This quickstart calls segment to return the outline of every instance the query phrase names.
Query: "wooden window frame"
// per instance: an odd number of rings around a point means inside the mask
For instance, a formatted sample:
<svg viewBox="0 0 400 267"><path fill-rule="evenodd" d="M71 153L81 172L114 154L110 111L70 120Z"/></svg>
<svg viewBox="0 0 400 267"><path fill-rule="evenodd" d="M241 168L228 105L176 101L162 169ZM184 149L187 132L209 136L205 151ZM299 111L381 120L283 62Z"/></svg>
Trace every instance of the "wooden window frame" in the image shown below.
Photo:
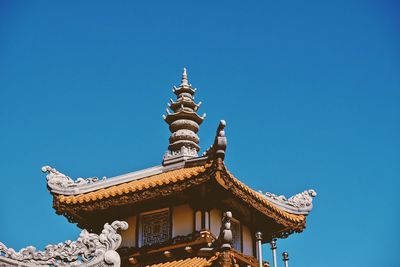
<svg viewBox="0 0 400 267"><path fill-rule="evenodd" d="M143 241L143 226L142 217L145 215L162 212L164 211L168 211L168 228L169 226L168 233L169 236L168 236L167 240L170 240L172 237L172 226L173 228L172 221L172 208L170 207L164 207L166 208L162 208L154 210L146 211L138 213L137 220L138 221L137 226L137 241L138 247L140 247L144 246Z"/></svg>

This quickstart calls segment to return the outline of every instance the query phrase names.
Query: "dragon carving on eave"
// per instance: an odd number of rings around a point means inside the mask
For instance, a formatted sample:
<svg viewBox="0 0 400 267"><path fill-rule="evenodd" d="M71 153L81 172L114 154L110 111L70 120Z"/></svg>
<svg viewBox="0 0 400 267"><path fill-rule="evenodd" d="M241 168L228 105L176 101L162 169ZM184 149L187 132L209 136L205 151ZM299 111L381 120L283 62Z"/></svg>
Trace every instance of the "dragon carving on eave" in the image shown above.
<svg viewBox="0 0 400 267"><path fill-rule="evenodd" d="M105 180L107 178L103 177L100 181L100 179L96 177L86 178L79 178L75 180L74 180L68 176L49 166L43 166L42 168L42 172L47 173L46 180L47 178L47 184L50 189L55 190L60 190L70 188L74 188L83 185Z"/></svg>
<svg viewBox="0 0 400 267"><path fill-rule="evenodd" d="M304 191L289 198L287 198L283 195L278 195L268 192L263 195L265 197L273 202L283 206L290 207L306 212L310 211L312 208L312 203L313 199L317 194L315 190L311 189Z"/></svg>

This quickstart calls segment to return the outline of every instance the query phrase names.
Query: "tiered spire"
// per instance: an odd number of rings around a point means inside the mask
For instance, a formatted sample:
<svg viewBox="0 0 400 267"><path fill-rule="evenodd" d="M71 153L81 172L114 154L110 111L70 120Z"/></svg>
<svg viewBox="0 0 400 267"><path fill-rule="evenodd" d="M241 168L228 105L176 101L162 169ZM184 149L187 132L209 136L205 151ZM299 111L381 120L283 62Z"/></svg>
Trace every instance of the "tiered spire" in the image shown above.
<svg viewBox="0 0 400 267"><path fill-rule="evenodd" d="M196 89L192 87L188 80L186 68L184 68L181 83L179 87L174 86L173 91L177 97L176 102L171 99L169 104L168 102L167 115L162 116L168 124L171 132L168 149L164 156L163 163L165 165L198 156L197 152L200 150L199 143L199 138L197 134L200 125L203 121L206 115L200 116L196 113L201 104L200 101L197 105L194 101L194 96ZM170 112L172 109L173 113Z"/></svg>

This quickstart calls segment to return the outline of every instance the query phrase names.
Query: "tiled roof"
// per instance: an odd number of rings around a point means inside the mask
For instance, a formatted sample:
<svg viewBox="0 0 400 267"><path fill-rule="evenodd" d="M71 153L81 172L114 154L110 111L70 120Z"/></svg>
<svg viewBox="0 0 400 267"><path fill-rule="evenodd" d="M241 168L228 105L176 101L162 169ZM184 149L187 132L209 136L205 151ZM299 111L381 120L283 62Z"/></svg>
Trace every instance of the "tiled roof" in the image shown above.
<svg viewBox="0 0 400 267"><path fill-rule="evenodd" d="M125 194L132 193L137 191L146 190L156 187L178 182L179 181L183 181L204 172L210 165L206 163L206 165L179 169L170 171L144 178L102 189L88 193L83 193L85 194L67 196L61 195L58 196L58 202L63 203L70 204L85 203Z"/></svg>
<svg viewBox="0 0 400 267"><path fill-rule="evenodd" d="M189 258L185 259L170 261L167 262L150 265L146 266L149 267L196 267L201 267L210 266L211 262L211 260L207 260L206 258L200 257L192 257L194 258Z"/></svg>
<svg viewBox="0 0 400 267"><path fill-rule="evenodd" d="M306 214L299 214L295 212L290 212L271 202L266 197L252 189L237 179L228 171L222 162L222 167L218 167L218 163L211 161L202 165L171 170L123 183L89 192L76 195L54 195L55 199L54 206L58 212L69 214L74 208L85 210L86 208L90 210L102 209L103 200L114 198L115 202L104 202L104 204L115 205L121 205L120 197L130 194L141 194L148 191L153 191L157 189L170 186L174 186L179 183L188 183L188 186L193 183L194 179L200 178L205 175L217 180L217 182L247 203L282 225L286 227L284 230L291 230L300 231L305 228ZM226 178L221 179L222 175Z"/></svg>
<svg viewBox="0 0 400 267"><path fill-rule="evenodd" d="M263 196L246 185L233 176L230 172L228 172L230 177L232 180L236 185L236 186L240 188L267 207L269 209L278 214L282 217L294 223L301 223L305 220L305 216L300 214L293 214L283 210L278 207L269 201Z"/></svg>

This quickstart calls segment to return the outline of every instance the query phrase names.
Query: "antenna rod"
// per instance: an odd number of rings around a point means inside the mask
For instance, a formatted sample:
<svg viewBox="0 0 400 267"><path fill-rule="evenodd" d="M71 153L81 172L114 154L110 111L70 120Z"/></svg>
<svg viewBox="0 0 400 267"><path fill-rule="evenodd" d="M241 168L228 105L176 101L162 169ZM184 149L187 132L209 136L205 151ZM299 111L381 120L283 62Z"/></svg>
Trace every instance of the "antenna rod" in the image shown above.
<svg viewBox="0 0 400 267"><path fill-rule="evenodd" d="M255 235L256 239L256 250L258 262L259 267L263 267L262 250L262 234L261 232L257 232Z"/></svg>
<svg viewBox="0 0 400 267"><path fill-rule="evenodd" d="M287 252L283 252L282 254L284 265L284 267L288 267L288 265L289 257Z"/></svg>
<svg viewBox="0 0 400 267"><path fill-rule="evenodd" d="M277 267L277 263L276 250L277 248L276 243L276 239L272 239L272 241L270 242L272 254L273 262L273 267Z"/></svg>

